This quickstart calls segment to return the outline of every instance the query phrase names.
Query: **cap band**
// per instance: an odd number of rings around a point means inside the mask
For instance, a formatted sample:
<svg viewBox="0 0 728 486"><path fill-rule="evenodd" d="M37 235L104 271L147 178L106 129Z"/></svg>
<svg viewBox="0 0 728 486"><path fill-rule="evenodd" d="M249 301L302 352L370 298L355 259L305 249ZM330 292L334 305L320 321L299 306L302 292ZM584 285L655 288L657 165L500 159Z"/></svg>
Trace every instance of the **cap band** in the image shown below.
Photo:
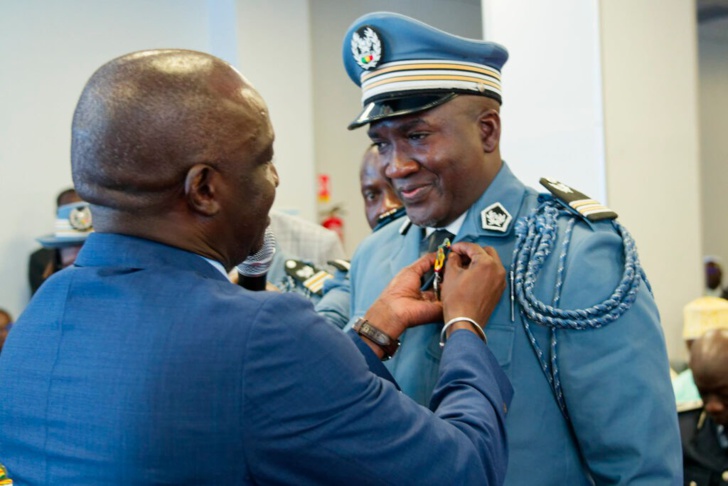
<svg viewBox="0 0 728 486"><path fill-rule="evenodd" d="M471 91L482 95L487 90L501 99L500 71L479 64L456 61L430 60L392 62L380 65L376 70L363 72L361 76L362 96L362 103L366 104L369 100L392 93L405 93L409 91L448 90Z"/></svg>

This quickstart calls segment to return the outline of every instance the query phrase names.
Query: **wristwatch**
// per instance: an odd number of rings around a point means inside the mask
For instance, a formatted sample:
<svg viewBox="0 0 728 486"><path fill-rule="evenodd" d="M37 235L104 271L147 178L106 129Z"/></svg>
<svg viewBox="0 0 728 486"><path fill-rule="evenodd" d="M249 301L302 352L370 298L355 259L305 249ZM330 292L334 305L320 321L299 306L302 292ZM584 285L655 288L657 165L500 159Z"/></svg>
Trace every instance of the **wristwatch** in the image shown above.
<svg viewBox="0 0 728 486"><path fill-rule="evenodd" d="M385 356L381 361L385 361L393 357L400 345L400 340L392 338L374 326L368 321L368 320L359 317L352 329L360 335L366 337L373 342L383 350Z"/></svg>

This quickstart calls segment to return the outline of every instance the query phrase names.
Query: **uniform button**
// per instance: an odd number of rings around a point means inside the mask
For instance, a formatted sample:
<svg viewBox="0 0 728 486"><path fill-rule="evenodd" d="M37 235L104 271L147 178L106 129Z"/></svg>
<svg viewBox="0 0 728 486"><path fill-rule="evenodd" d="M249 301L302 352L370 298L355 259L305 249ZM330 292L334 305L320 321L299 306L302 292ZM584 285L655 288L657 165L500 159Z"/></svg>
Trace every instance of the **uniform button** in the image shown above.
<svg viewBox="0 0 728 486"><path fill-rule="evenodd" d="M689 484L689 486L698 486L698 485L695 481L691 481Z"/></svg>
<svg viewBox="0 0 728 486"><path fill-rule="evenodd" d="M728 470L725 471L724 470L721 477L723 481L728 482Z"/></svg>

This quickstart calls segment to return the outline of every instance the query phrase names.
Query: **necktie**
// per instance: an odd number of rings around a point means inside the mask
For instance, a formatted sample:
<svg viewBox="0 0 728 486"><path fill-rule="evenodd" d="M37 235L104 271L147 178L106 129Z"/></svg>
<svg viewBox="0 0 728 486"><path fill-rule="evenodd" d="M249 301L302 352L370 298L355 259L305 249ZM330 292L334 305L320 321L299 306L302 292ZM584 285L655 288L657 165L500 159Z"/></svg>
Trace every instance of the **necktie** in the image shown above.
<svg viewBox="0 0 728 486"><path fill-rule="evenodd" d="M420 245L420 256L426 253L430 253L436 251L437 247L443 243L446 238L448 238L452 241L454 239L454 235L448 231L443 229L439 229L431 233L429 237L423 239ZM428 290L432 287L432 283L434 279L434 269L429 269L422 278L422 290Z"/></svg>
<svg viewBox="0 0 728 486"><path fill-rule="evenodd" d="M448 231L443 229L438 229L430 234L430 236L422 240L420 247L420 254L422 254L436 251L437 247L443 243L446 238L450 238L451 243L454 238L454 235Z"/></svg>

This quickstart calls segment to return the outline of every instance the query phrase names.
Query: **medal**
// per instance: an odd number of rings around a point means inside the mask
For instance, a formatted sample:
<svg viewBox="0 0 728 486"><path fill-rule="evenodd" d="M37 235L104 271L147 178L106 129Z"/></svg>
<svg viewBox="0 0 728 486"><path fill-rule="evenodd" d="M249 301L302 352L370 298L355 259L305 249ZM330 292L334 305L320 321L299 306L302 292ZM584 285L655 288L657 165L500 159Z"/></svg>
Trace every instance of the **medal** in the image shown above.
<svg viewBox="0 0 728 486"><path fill-rule="evenodd" d="M451 243L448 237L446 238L441 245L438 246L436 254L436 258L433 266L434 276L433 288L437 299L440 300L440 295L441 287L444 276L444 268L446 260L451 248Z"/></svg>

